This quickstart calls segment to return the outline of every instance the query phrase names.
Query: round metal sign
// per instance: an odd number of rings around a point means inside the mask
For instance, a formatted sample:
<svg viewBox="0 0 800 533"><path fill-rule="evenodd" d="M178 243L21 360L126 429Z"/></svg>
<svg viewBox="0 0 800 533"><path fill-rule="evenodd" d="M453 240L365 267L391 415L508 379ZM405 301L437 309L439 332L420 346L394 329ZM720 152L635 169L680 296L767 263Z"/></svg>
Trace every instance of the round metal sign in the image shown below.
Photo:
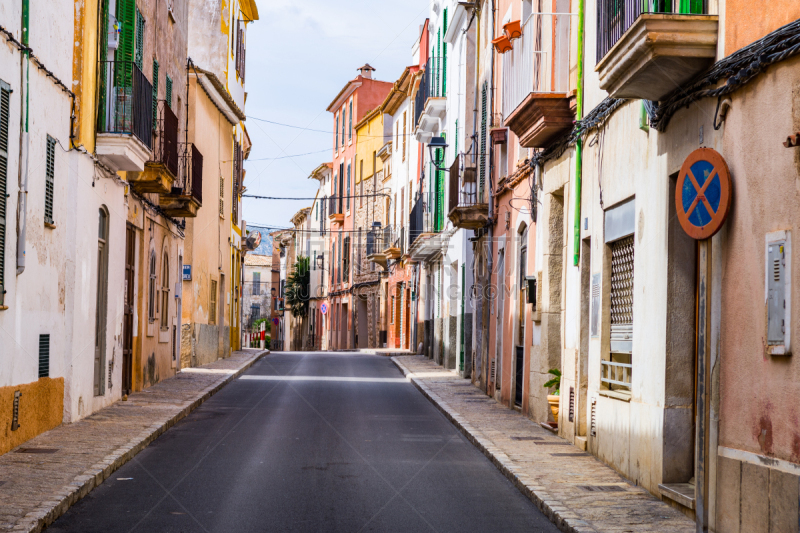
<svg viewBox="0 0 800 533"><path fill-rule="evenodd" d="M676 188L676 209L678 218L683 229L691 237L698 240L708 239L717 233L725 221L730 209L732 197L732 184L730 172L724 158L715 150L708 148L701 148L692 152L684 162L681 168Z"/></svg>
<svg viewBox="0 0 800 533"><path fill-rule="evenodd" d="M320 308L321 313L324 315L327 313L328 307L326 303L322 303L321 307Z"/></svg>
<svg viewBox="0 0 800 533"><path fill-rule="evenodd" d="M273 324L276 326L278 326L280 322L279 318L276 317L272 319Z"/></svg>

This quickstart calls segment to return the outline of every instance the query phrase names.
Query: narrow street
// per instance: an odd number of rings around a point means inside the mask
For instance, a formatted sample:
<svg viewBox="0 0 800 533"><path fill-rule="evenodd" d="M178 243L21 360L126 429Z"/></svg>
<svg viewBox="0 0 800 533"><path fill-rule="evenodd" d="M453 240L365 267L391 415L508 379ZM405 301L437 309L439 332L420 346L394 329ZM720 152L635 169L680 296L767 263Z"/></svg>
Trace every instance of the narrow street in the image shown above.
<svg viewBox="0 0 800 533"><path fill-rule="evenodd" d="M348 353L296 352L270 354L151 444L46 530L50 532L100 532L399 531L499 531L554 532L558 529L496 469L399 371L388 357Z"/></svg>

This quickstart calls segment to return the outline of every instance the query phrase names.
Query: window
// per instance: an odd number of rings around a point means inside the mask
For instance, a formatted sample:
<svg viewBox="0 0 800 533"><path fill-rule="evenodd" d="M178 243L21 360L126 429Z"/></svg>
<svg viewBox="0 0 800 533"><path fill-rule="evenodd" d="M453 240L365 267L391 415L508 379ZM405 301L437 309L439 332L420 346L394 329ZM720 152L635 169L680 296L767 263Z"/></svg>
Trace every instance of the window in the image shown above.
<svg viewBox="0 0 800 533"><path fill-rule="evenodd" d="M350 236L344 238L344 249L343 272L343 278L345 283L349 282L350 260Z"/></svg>
<svg viewBox="0 0 800 533"><path fill-rule="evenodd" d="M254 321L260 319L260 306L257 304L252 304L251 306L251 310L250 315L251 321Z"/></svg>
<svg viewBox="0 0 800 533"><path fill-rule="evenodd" d="M359 162L360 167L359 171L360 175L360 179L359 200L359 207L363 207L364 184L363 165L364 162L363 159Z"/></svg>
<svg viewBox="0 0 800 533"><path fill-rule="evenodd" d="M237 27L236 31L237 45L235 49L235 67L241 81L243 84L245 77L245 58L246 54L245 37L245 26L241 20L237 20Z"/></svg>
<svg viewBox="0 0 800 533"><path fill-rule="evenodd" d="M148 313L148 318L150 323L155 322L156 308L156 255L153 250L150 255L149 276L149 290Z"/></svg>
<svg viewBox="0 0 800 533"><path fill-rule="evenodd" d="M398 122L396 123L395 124L395 136L394 151L396 152L398 151L400 146L399 143L399 122Z"/></svg>
<svg viewBox="0 0 800 533"><path fill-rule="evenodd" d="M97 281L96 310L94 368L94 395L103 395L105 391L104 371L105 366L107 306L108 274L108 212L102 207L99 211L98 230Z"/></svg>
<svg viewBox="0 0 800 533"><path fill-rule="evenodd" d="M338 112L335 116L335 128L334 132L335 142L335 151L338 152L339 146L339 137L338 133L339 129L339 116ZM334 179L334 183L335 185L335 181Z"/></svg>
<svg viewBox="0 0 800 533"><path fill-rule="evenodd" d="M10 96L11 90L9 85L0 80L0 306L4 306L4 288L5 256L6 212L8 144L8 135L10 115Z"/></svg>
<svg viewBox="0 0 800 533"><path fill-rule="evenodd" d="M351 167L350 163L347 164L346 187L346 207L348 211L350 208L351 184Z"/></svg>
<svg viewBox="0 0 800 533"><path fill-rule="evenodd" d="M55 150L56 140L48 135L47 137L46 158L45 200L44 217L45 224L54 224L53 215L54 187L54 170Z"/></svg>
<svg viewBox="0 0 800 533"><path fill-rule="evenodd" d="M166 77L166 97L165 95L167 106L172 110L172 90L173 82L170 76L168 74Z"/></svg>
<svg viewBox="0 0 800 533"><path fill-rule="evenodd" d="M344 149L345 143L345 137L346 121L344 113L345 113L345 110L344 105L340 113L341 117L341 143L342 149Z"/></svg>
<svg viewBox="0 0 800 533"><path fill-rule="evenodd" d="M255 295L260 295L261 288L260 287L260 273L258 272L254 272L253 275L252 286L253 284L252 290L252 294Z"/></svg>
<svg viewBox="0 0 800 533"><path fill-rule="evenodd" d="M349 103L349 118L348 139L350 141L352 141L353 127L353 100L351 99Z"/></svg>
<svg viewBox="0 0 800 533"><path fill-rule="evenodd" d="M168 321L169 311L169 285L170 281L169 272L169 261L167 253L164 253L162 264L162 274L161 297L160 320L160 326L162 330L168 329L169 325Z"/></svg>
<svg viewBox="0 0 800 533"><path fill-rule="evenodd" d="M611 332L610 353L608 359L601 361L601 383L612 390L631 390L632 361L634 257L634 236L629 236L610 243L611 258L610 301L610 328Z"/></svg>
<svg viewBox="0 0 800 533"><path fill-rule="evenodd" d="M158 80L159 66L158 61L154 59L153 61L152 86L152 106L153 126L154 130L157 126L158 112Z"/></svg>
<svg viewBox="0 0 800 533"><path fill-rule="evenodd" d="M137 7L136 10L136 18L134 62L141 71L143 67L144 38L145 36L145 19Z"/></svg>
<svg viewBox="0 0 800 533"><path fill-rule="evenodd" d="M209 324L214 325L217 321L217 280L211 280L210 285L209 312Z"/></svg>
<svg viewBox="0 0 800 533"><path fill-rule="evenodd" d="M404 111L403 114L403 128L402 151L402 161L405 161L406 157L406 144L407 132L406 115L406 111Z"/></svg>

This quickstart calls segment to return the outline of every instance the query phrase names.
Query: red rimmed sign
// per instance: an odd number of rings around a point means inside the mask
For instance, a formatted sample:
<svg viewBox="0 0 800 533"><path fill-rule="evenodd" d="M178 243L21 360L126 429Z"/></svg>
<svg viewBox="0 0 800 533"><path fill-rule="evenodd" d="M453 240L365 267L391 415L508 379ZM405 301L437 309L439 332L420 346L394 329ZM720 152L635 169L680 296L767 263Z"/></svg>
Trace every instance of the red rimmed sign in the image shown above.
<svg viewBox="0 0 800 533"><path fill-rule="evenodd" d="M691 237L697 240L708 239L717 233L722 227L730 210L732 195L732 182L730 172L724 158L712 148L701 148L692 152L684 162L681 168L676 188L676 209L678 218L683 229Z"/></svg>

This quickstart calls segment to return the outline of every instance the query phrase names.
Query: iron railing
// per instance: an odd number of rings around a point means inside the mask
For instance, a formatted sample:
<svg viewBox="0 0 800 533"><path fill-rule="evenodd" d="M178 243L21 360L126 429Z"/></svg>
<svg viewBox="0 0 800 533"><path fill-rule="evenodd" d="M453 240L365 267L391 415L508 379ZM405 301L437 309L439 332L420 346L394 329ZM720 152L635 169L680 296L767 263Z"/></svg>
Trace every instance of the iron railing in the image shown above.
<svg viewBox="0 0 800 533"><path fill-rule="evenodd" d="M153 161L161 163L171 172L174 177L178 177L179 167L179 148L178 144L179 132L179 123L177 117L165 100L158 101L158 120L157 127L158 135L154 150Z"/></svg>
<svg viewBox="0 0 800 533"><path fill-rule="evenodd" d="M152 104L152 85L134 62L124 61L99 61L100 70L101 98L98 113L98 133L133 134L149 149L153 149L152 140L153 121Z"/></svg>
<svg viewBox="0 0 800 533"><path fill-rule="evenodd" d="M203 164L203 156L193 143L180 143L181 151L179 168L175 182L173 183L172 194L178 196L190 196L197 201L198 204L202 205L202 186Z"/></svg>
<svg viewBox="0 0 800 533"><path fill-rule="evenodd" d="M343 196L334 194L329 199L329 216L337 214L343 214Z"/></svg>
<svg viewBox="0 0 800 533"><path fill-rule="evenodd" d="M632 364L602 360L601 363L601 382L612 388L622 388L630 390L631 386L632 372Z"/></svg>
<svg viewBox="0 0 800 533"><path fill-rule="evenodd" d="M598 0L597 37L597 63L601 60L631 27L641 14L650 13L695 14L708 14L707 0Z"/></svg>
<svg viewBox="0 0 800 533"><path fill-rule="evenodd" d="M438 219L442 218L443 213L437 217L438 212L437 205L438 196L434 193L428 192L419 195L411 211L409 219L409 228L408 245L410 249L413 246L415 241L423 234L436 233L440 232L443 225L443 221Z"/></svg>
<svg viewBox="0 0 800 533"><path fill-rule="evenodd" d="M319 231L321 236L325 235L325 221L327 217L327 213L326 212L328 205L327 197L323 197L322 201L320 203L321 216L320 219L320 226Z"/></svg>
<svg viewBox="0 0 800 533"><path fill-rule="evenodd" d="M446 96L446 91L445 64L446 58L433 56L428 59L425 67L415 99L414 116L414 121L413 128L419 124L419 118L424 110L428 98L433 97L441 97Z"/></svg>
<svg viewBox="0 0 800 533"><path fill-rule="evenodd" d="M468 165L473 158L462 153L459 153L450 169L449 176L449 192L448 213L457 207L468 207L479 204L486 204L485 199L479 197L476 168Z"/></svg>
<svg viewBox="0 0 800 533"><path fill-rule="evenodd" d="M513 45L513 49L503 54L503 116L507 117L532 93L568 93L569 87L571 14L566 14L533 14L525 22L522 29L522 35Z"/></svg>

